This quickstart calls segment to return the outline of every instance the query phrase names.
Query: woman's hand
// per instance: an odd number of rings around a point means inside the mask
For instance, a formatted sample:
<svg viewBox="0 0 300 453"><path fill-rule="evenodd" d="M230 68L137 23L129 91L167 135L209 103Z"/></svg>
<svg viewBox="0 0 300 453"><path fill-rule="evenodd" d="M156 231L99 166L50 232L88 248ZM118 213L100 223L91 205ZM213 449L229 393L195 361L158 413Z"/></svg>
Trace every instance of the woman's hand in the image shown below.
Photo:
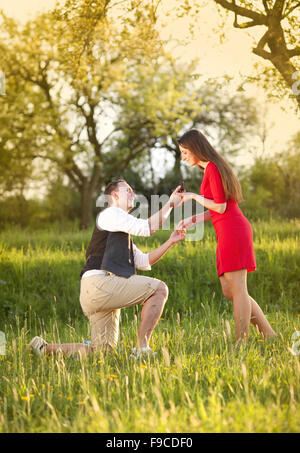
<svg viewBox="0 0 300 453"><path fill-rule="evenodd" d="M193 199L193 198L195 194L191 192L181 192L180 194L182 201L182 203L185 203Z"/></svg>
<svg viewBox="0 0 300 453"><path fill-rule="evenodd" d="M184 239L186 234L186 230L184 228L180 230L177 229L171 233L170 237L169 239L172 244L174 244Z"/></svg>

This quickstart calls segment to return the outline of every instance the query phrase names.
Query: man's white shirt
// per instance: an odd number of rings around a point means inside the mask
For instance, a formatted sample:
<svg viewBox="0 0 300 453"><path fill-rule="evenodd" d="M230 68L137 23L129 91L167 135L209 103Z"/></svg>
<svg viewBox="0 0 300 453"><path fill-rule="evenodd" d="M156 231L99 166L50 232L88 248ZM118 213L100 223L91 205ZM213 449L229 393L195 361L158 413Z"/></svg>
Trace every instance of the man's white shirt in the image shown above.
<svg viewBox="0 0 300 453"><path fill-rule="evenodd" d="M99 214L96 221L96 225L100 230L104 230L112 232L123 232L132 235L148 237L150 236L149 224L147 219L139 219L128 213L127 213L122 209L118 207L108 207ZM144 253L133 244L133 250L135 265L136 268L142 270L151 270L148 253ZM104 272L96 269L85 272L82 277L83 278L93 275L100 274Z"/></svg>

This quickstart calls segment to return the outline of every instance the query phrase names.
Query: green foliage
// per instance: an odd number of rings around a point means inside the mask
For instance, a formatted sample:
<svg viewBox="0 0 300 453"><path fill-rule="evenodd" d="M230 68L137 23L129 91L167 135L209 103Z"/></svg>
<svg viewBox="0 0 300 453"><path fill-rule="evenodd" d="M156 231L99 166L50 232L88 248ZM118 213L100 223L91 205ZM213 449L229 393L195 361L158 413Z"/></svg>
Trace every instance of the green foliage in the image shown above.
<svg viewBox="0 0 300 453"><path fill-rule="evenodd" d="M205 227L205 236L201 242L177 244L148 274L164 280L169 285L170 295L162 317L152 336L151 345L157 353L156 358L134 362L128 355L135 344L140 308L134 307L122 311L118 349L111 354L98 353L87 357L49 356L39 359L26 350L26 346L34 335L41 335L50 343L74 343L89 339L88 321L81 312L79 301L79 271L84 260L84 252L92 231L80 232L75 228L65 231L53 228L48 231L33 232L29 230L13 229L1 232L0 271L1 322L0 328L6 335L6 350L0 361L0 432L104 432L108 433L245 432L299 432L300 423L299 412L299 359L290 352L293 345L292 334L300 329L299 306L299 222L258 222L253 225L258 270L248 276L250 294L257 299L278 335L275 339L263 341L255 330L251 329L249 345L235 346L232 306L222 297L215 267L215 239L213 229ZM160 244L168 235L168 231L160 231L150 238L138 238L137 244L146 251Z"/></svg>
<svg viewBox="0 0 300 453"><path fill-rule="evenodd" d="M1 170L0 187L13 193L20 185L23 196L29 182L54 175L64 176L77 192L80 203L81 226L85 227L90 223L94 200L98 191L116 175L137 164L151 149L158 148L164 153L170 151L175 158L176 180L181 178L178 146L175 141L182 131L194 126L202 127L217 138L217 142L222 144L222 151L231 154L239 147L256 120L254 104L243 96L230 96L220 81L198 80L195 73L196 61L184 66L175 61L164 49L164 44L159 37L156 6L152 1L115 3L109 0L97 2L69 0L52 12L43 14L21 26L2 14L0 54L1 64L7 78L7 96L0 97L0 166Z"/></svg>
<svg viewBox="0 0 300 453"><path fill-rule="evenodd" d="M78 304L79 274L85 260L85 251L91 236L92 230L84 233L76 231L76 224L70 232L53 226L39 231L13 229L0 233L1 251L1 279L7 283L1 286L1 304L0 309L4 317L10 311L24 317L29 310L35 311L43 317L51 316L55 312L58 318L65 321L71 316L76 316L81 311ZM298 311L297 305L299 292L298 279L294 280L300 265L300 257L296 246L299 229L298 223L275 222L271 223L260 223L254 224L254 237L258 271L249 275L250 294L263 306L270 303L276 310L282 305ZM206 224L203 240L199 242L184 242L173 248L147 275L164 280L170 286L170 296L169 307L176 311L196 310L201 302L208 301L217 309L223 309L223 298L215 267L215 234L211 225ZM171 233L162 230L149 238L135 238L135 242L142 250L147 251L159 246ZM184 286L180 283L184 274ZM280 280L277 285L271 283Z"/></svg>
<svg viewBox="0 0 300 453"><path fill-rule="evenodd" d="M243 175L242 180L245 202L243 206L246 213L253 218L268 218L271 214L275 217L288 218L299 218L300 214L300 166L299 143L299 134L292 142L289 149L270 158L258 158L253 166Z"/></svg>
<svg viewBox="0 0 300 453"><path fill-rule="evenodd" d="M260 81L266 91L270 96L282 99L284 95L290 98L299 109L300 103L300 98L299 91L295 86L295 80L299 81L298 72L300 68L299 63L300 49L299 45L300 39L299 27L300 9L300 3L296 0L259 0L239 1L215 0L216 5L218 6L220 11L224 10L233 14L233 26L244 31L253 27L259 27L263 30L259 39L255 38L255 43L252 49L253 53L258 56L264 61L263 69L256 80Z"/></svg>
<svg viewBox="0 0 300 453"><path fill-rule="evenodd" d="M142 75L141 67L146 68L157 58L162 55L161 44L155 29L155 19L152 14L151 3L133 6L129 1L125 10L110 1L89 3L84 0L79 1L71 0L51 13L44 14L28 22L22 27L2 14L0 55L2 68L6 75L8 97L0 97L1 113L12 126L8 128L5 122L0 122L4 132L0 145L0 152L13 157L19 170L17 150L23 153L21 162L26 162L30 169L37 159L47 162L47 166L66 176L81 196L81 221L83 226L89 223L92 210L92 203L96 193L110 177L124 169L136 155L144 151L143 147L137 150L128 148L109 159L106 142L110 134L106 122L117 116L120 93L131 90L133 68Z"/></svg>

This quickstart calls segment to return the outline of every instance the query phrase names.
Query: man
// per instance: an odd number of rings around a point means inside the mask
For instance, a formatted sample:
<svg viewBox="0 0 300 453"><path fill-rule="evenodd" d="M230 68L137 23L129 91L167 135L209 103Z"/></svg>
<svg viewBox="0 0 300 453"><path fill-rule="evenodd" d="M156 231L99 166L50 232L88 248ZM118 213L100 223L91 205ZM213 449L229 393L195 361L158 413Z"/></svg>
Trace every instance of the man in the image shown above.
<svg viewBox="0 0 300 453"><path fill-rule="evenodd" d="M148 237L160 228L171 212L172 208L182 204L182 199L179 194L180 186L176 188L163 208L148 219L139 219L128 213L134 206L135 193L125 180L119 180L110 183L106 188L104 193L109 199L109 206L98 215L94 231L86 253L86 263L81 272L81 280L80 301L83 312L90 319L92 346L81 344L48 345L41 337L35 337L28 346L41 355L45 353L64 352L70 353L79 352L86 353L98 350L115 348L118 342L120 309L135 305L142 304L141 320L138 332L137 345L132 354L137 358L144 354L152 354L149 342L153 331L159 320L168 296L168 288L165 283L157 279L136 274L136 268L143 270L151 270L151 266L155 263L176 243L185 238L185 230L174 231L166 242L156 249L146 254L140 251L132 242L131 235Z"/></svg>

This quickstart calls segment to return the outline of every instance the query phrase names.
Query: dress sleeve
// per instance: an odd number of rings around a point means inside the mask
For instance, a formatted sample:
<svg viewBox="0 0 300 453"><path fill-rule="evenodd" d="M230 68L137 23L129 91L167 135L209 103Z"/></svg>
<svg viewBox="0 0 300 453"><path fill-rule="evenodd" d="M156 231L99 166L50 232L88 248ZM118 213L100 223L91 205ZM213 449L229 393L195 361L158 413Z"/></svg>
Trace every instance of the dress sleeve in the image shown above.
<svg viewBox="0 0 300 453"><path fill-rule="evenodd" d="M209 181L210 187L213 197L214 202L217 203L224 203L227 201L226 199L222 181L220 173L217 166L216 165L212 163L209 167Z"/></svg>

